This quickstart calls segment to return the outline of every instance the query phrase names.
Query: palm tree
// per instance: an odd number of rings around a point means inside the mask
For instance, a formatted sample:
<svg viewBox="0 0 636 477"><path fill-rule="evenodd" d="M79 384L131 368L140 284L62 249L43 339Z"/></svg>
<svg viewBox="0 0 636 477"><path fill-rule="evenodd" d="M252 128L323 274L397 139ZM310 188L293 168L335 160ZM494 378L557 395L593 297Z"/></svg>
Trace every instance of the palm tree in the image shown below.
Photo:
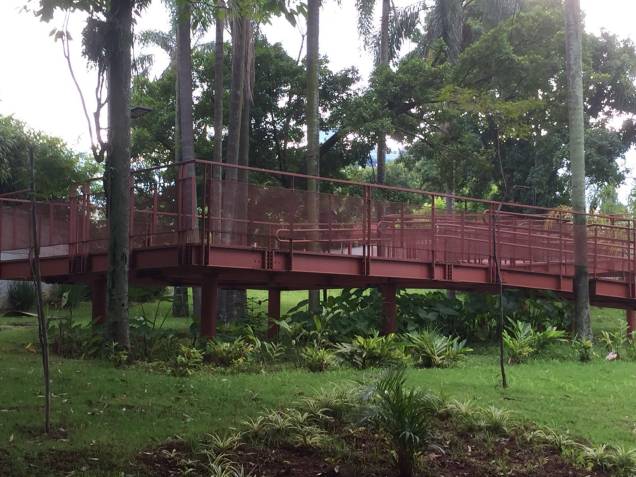
<svg viewBox="0 0 636 477"><path fill-rule="evenodd" d="M356 5L358 12L358 29L359 33L364 39L367 45L376 49L376 62L378 67L388 67L391 59L390 30L391 4L391 0L381 0L382 6L380 27L379 34L376 34L372 24L375 10L376 0L356 0ZM378 137L377 150L377 163L376 182L382 185L385 181L386 143L386 137L384 132L380 132Z"/></svg>
<svg viewBox="0 0 636 477"><path fill-rule="evenodd" d="M307 7L307 79L306 94L307 98L306 105L307 139L306 167L308 175L320 176L319 152L320 146L319 139L320 123L319 100L319 26L320 0L308 0ZM307 187L308 192L307 199L307 219L310 224L317 224L319 220L319 183L315 180L307 180ZM309 290L309 313L316 314L320 313L320 290ZM318 242L312 242L312 245L316 246Z"/></svg>
<svg viewBox="0 0 636 477"><path fill-rule="evenodd" d="M111 0L108 18L112 24L117 26L109 37L107 52L109 97L108 104L108 151L106 157L107 210L108 214L109 228L107 287L107 312L111 333L115 342L126 349L130 348L128 309L128 275L130 198L129 183L131 133L130 128L130 101L133 35L132 30L133 0Z"/></svg>
<svg viewBox="0 0 636 477"><path fill-rule="evenodd" d="M176 66L175 139L175 162L190 162L179 171L183 180L180 199L183 227L189 235L194 234L198 226L195 216L196 210L196 197L191 194L190 181L195 180L196 173L195 166L191 161L195 159L194 150L193 114L192 93L193 88L192 75L192 52L191 37L192 7L189 0L175 0L175 11L176 37L174 56L174 62ZM174 316L189 316L187 287L175 286L172 310ZM197 289L193 289L193 307L198 311L197 303L201 300Z"/></svg>
<svg viewBox="0 0 636 477"><path fill-rule="evenodd" d="M566 63L568 87L569 144L572 182L572 207L574 212L574 220L575 272L573 288L575 299L574 321L577 336L582 339L591 339L591 329L589 303L589 286L587 260L587 237L585 183L584 119L583 102L582 61L582 21L580 7L580 0L565 0L566 38Z"/></svg>

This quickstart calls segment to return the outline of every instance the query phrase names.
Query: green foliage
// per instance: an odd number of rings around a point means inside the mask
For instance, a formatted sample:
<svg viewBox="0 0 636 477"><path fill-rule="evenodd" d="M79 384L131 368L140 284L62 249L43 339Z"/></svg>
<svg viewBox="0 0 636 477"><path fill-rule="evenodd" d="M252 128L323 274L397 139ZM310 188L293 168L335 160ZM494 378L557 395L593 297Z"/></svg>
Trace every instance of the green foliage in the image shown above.
<svg viewBox="0 0 636 477"><path fill-rule="evenodd" d="M565 336L565 332L551 327L543 331L536 331L531 324L520 321L514 321L510 320L510 329L503 332L503 339L510 364L515 364L523 362L533 355L544 349L547 345L563 340Z"/></svg>
<svg viewBox="0 0 636 477"><path fill-rule="evenodd" d="M636 340L634 335L629 335L627 331L627 325L625 322L621 322L621 326L613 331L604 330L601 332L600 341L609 353L616 353L618 358L632 361L636 359Z"/></svg>
<svg viewBox="0 0 636 477"><path fill-rule="evenodd" d="M367 338L360 336L356 336L351 343L340 343L335 348L335 353L351 365L359 369L365 369L375 367L386 367L404 365L407 361L407 355L405 354L404 345L399 342L396 335L379 336L377 332Z"/></svg>
<svg viewBox="0 0 636 477"><path fill-rule="evenodd" d="M406 381L403 370L391 370L377 383L375 396L377 400L374 419L381 431L387 435L394 449L397 466L401 477L410 477L414 473L416 453L424 447L430 438L430 423L433 412L428 405L429 401L422 392L412 389L406 390Z"/></svg>
<svg viewBox="0 0 636 477"><path fill-rule="evenodd" d="M35 307L36 299L36 295L34 285L32 282L22 281L11 282L8 292L8 303L11 309L11 310L23 312L31 311Z"/></svg>
<svg viewBox="0 0 636 477"><path fill-rule="evenodd" d="M156 302L157 300L161 300L164 296L166 291L165 287L155 287L151 288L145 287L129 287L129 302L134 303L145 303Z"/></svg>
<svg viewBox="0 0 636 477"><path fill-rule="evenodd" d="M577 357L580 362L587 362L591 361L594 356L593 346L593 342L588 339L577 339L572 342L573 348Z"/></svg>
<svg viewBox="0 0 636 477"><path fill-rule="evenodd" d="M226 342L220 341L210 341L206 343L204 355L205 361L221 367L240 367L248 363L253 357L255 349L253 344L248 343L244 338L238 338L234 340Z"/></svg>
<svg viewBox="0 0 636 477"><path fill-rule="evenodd" d="M68 310L72 315L72 311L81 303L90 299L90 290L87 285L77 284L65 284L61 285L57 285L54 291L51 304L52 306L61 310Z"/></svg>
<svg viewBox="0 0 636 477"><path fill-rule="evenodd" d="M323 443L327 436L324 430L316 424L316 415L301 409L287 408L280 410L272 410L267 413L256 418L248 420L243 423L246 430L246 437L259 440L271 445L279 445L284 444L293 446L310 447L318 447Z"/></svg>
<svg viewBox="0 0 636 477"><path fill-rule="evenodd" d="M149 305L141 305L141 314L130 318L131 358L138 359L149 361L156 360L170 361L177 352L179 336L171 330L165 328L166 321L170 312L170 308L164 305L171 303L171 298L167 297L163 297L154 303L154 310L148 310Z"/></svg>
<svg viewBox="0 0 636 477"><path fill-rule="evenodd" d="M300 357L302 365L313 372L322 372L332 368L336 365L337 362L335 354L330 350L313 346L307 346L301 350Z"/></svg>
<svg viewBox="0 0 636 477"><path fill-rule="evenodd" d="M633 476L636 472L636 449L628 449L622 446L615 447L604 444L596 446L591 446L579 445L583 460L589 469L607 472L614 476L623 477Z"/></svg>
<svg viewBox="0 0 636 477"><path fill-rule="evenodd" d="M423 331L418 333L412 332L406 335L407 347L417 365L426 368L433 368L452 367L468 353L472 352L472 349L466 346L466 340L461 340L456 337L447 337L439 334L433 331Z"/></svg>
<svg viewBox="0 0 636 477"><path fill-rule="evenodd" d="M108 344L104 342L104 337L100 334L100 330L74 322L71 318L55 320L49 320L49 327L48 332L51 349L54 353L64 357L77 359L94 358L104 355L107 350Z"/></svg>
<svg viewBox="0 0 636 477"><path fill-rule="evenodd" d="M338 296L328 296L327 300L322 302L322 311L320 316L312 316L306 309L308 300L303 300L290 310L281 329L294 344L314 344L318 346L328 345L336 340L350 339L358 335L364 335L376 328L379 322L380 296L376 289L343 289Z"/></svg>
<svg viewBox="0 0 636 477"><path fill-rule="evenodd" d="M177 376L189 376L201 367L203 363L203 352L196 347L193 347L184 345L180 345L179 350L172 364L172 371Z"/></svg>
<svg viewBox="0 0 636 477"><path fill-rule="evenodd" d="M0 116L0 193L24 190L30 188L31 178L30 169L27 152L29 148L33 149L35 161L35 177L38 195L43 199L67 196L69 183L79 182L88 178L96 173L97 167L74 152L60 139L28 129L26 125L10 116Z"/></svg>

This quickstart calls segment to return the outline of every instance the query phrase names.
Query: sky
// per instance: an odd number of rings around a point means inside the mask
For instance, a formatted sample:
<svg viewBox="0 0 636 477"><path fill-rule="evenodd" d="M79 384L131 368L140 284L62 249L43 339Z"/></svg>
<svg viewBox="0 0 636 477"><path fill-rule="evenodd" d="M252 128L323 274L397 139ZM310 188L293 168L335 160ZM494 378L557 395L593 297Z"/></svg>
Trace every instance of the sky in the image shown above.
<svg viewBox="0 0 636 477"><path fill-rule="evenodd" d="M0 0L0 114L13 116L25 122L31 127L62 138L73 148L88 152L90 144L78 94L70 78L60 45L50 37L51 30L62 25L63 17L59 16L47 24L39 22L31 13L22 10L27 0ZM332 68L336 70L355 65L365 79L372 69L372 57L364 49L357 33L354 0L341 0L340 5L333 1L327 2L321 11L320 40L321 54L328 56ZM636 42L636 0L580 0L586 16L586 30L595 33L605 30ZM89 70L80 55L83 17L75 16L70 19L69 29L74 40L70 46L76 75L90 105L94 104L92 93L95 84L94 72ZM291 26L281 18L262 28L270 42L281 42L291 56L297 57L305 26ZM154 0L138 21L136 31L151 29L168 30L168 15L160 0ZM636 151L630 151L625 165L633 171L618 195L625 200L636 175ZM397 6L409 5L414 0L394 0ZM158 72L165 64L166 58L155 63Z"/></svg>

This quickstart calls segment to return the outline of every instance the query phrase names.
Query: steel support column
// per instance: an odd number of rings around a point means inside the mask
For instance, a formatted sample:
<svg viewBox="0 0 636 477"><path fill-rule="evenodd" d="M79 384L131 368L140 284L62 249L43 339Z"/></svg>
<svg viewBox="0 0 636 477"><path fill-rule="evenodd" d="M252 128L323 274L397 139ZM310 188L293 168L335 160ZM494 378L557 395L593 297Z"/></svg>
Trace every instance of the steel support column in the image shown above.
<svg viewBox="0 0 636 477"><path fill-rule="evenodd" d="M628 309L626 310L627 332L629 337L633 336L632 335L636 330L636 311L632 309Z"/></svg>
<svg viewBox="0 0 636 477"><path fill-rule="evenodd" d="M274 322L280 320L280 303L281 293L280 289L270 288L268 291L268 320L267 339L274 339L278 336L279 330L279 326Z"/></svg>
<svg viewBox="0 0 636 477"><path fill-rule="evenodd" d="M91 292L92 316L92 323L95 325L100 325L106 322L107 314L107 307L106 303L107 297L107 292L106 277L100 276L91 282L90 286Z"/></svg>
<svg viewBox="0 0 636 477"><path fill-rule="evenodd" d="M201 336L204 340L216 337L216 331L218 312L218 284L216 276L205 276L202 282L201 291L201 308L200 331Z"/></svg>
<svg viewBox="0 0 636 477"><path fill-rule="evenodd" d="M397 289L396 285L388 284L390 285L384 285L379 288L382 298L382 335L388 335L397 332L397 312L396 295Z"/></svg>

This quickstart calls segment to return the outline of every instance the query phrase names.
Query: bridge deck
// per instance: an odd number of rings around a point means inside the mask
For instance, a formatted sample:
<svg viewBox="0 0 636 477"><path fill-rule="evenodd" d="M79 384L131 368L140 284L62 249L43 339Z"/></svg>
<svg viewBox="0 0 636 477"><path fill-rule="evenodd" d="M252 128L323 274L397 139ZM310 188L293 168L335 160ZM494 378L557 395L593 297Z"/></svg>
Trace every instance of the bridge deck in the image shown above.
<svg viewBox="0 0 636 477"><path fill-rule="evenodd" d="M213 280L215 286L285 289L384 286L492 290L498 286L498 276L506 287L553 291L568 298L572 293L574 250L572 212L455 197L452 213L443 207L447 195L258 169L196 161L191 163L134 171L131 176L130 277L134 283L201 285ZM43 279L52 282L73 282L102 283L107 269L106 253L108 230L101 181L97 180L71 188L68 200L37 203L38 229L41 245ZM588 216L588 259L593 303L626 308L635 307L636 231L632 219ZM0 279L30 279L30 204L25 198L0 196ZM320 192L307 192L307 184L320 182ZM223 168L224 181L217 179Z"/></svg>

